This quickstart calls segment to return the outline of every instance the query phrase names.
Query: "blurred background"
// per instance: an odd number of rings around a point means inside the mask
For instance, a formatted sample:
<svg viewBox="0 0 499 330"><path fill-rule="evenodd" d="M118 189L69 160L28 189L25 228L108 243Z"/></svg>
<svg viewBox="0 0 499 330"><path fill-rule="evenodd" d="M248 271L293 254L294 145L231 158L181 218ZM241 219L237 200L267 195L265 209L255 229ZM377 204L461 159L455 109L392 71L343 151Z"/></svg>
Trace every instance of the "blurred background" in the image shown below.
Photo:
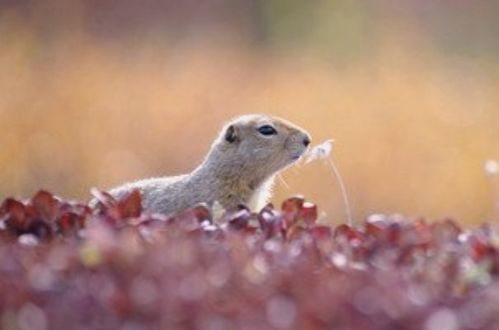
<svg viewBox="0 0 499 330"><path fill-rule="evenodd" d="M239 114L261 112L285 117L310 131L315 145L329 138L335 139L334 159L343 176L356 219L374 212L395 213L432 218L455 217L462 223L471 224L499 218L494 205L499 199L497 178L484 170L485 161L499 157L499 1L326 0L303 1L291 0L118 0L0 0L0 197L28 197L41 187L68 198L88 199L90 187L107 188L131 179L191 171L201 160L224 121ZM289 169L277 183L274 200L278 205L284 197L300 193L317 203L332 224L344 221L344 209L336 180L324 162L319 161Z"/></svg>

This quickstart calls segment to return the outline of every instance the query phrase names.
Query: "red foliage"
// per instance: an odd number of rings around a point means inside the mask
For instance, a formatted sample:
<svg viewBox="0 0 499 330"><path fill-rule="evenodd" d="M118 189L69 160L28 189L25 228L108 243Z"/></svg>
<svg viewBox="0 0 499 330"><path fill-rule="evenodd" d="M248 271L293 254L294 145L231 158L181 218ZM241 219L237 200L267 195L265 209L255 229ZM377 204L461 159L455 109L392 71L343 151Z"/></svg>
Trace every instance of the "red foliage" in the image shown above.
<svg viewBox="0 0 499 330"><path fill-rule="evenodd" d="M429 223L422 219L413 220L377 215L354 227L343 224L334 227L317 224L317 207L300 197L289 198L278 210L269 204L256 214L243 207L216 220L207 206L200 205L168 217L142 213L140 194L137 190L118 202L105 192L92 191L98 202L93 209L84 204L61 200L47 192L41 191L28 201L4 200L0 208L0 309L3 324L14 324L12 328L24 328L32 322L43 329L186 328L325 329L414 329L439 327L449 329L487 329L499 327L497 308L499 292L499 230L491 225L464 231L451 219Z"/></svg>

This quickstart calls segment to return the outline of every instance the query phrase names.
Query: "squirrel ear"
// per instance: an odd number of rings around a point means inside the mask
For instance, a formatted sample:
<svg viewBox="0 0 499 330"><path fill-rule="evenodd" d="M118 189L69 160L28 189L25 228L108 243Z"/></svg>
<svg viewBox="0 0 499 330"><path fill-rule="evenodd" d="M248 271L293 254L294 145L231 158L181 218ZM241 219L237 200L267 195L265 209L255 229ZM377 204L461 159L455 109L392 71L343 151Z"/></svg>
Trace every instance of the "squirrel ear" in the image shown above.
<svg viewBox="0 0 499 330"><path fill-rule="evenodd" d="M233 143L239 140L239 138L237 135L236 129L235 129L234 125L230 125L226 130L225 135L224 137L227 142L232 143Z"/></svg>

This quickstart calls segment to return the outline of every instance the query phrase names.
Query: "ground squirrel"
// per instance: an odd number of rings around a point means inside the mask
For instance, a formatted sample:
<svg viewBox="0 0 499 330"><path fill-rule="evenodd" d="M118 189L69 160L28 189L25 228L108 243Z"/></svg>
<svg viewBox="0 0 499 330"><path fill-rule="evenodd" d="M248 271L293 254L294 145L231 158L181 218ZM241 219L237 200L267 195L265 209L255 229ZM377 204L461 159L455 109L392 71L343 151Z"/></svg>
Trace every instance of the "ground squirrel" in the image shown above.
<svg viewBox="0 0 499 330"><path fill-rule="evenodd" d="M285 120L265 115L244 115L227 123L212 145L207 155L201 164L189 174L170 177L164 177L152 178L124 184L109 191L111 195L118 198L122 197L134 189L139 189L143 196L143 207L146 212L168 214L182 210L202 202L212 205L216 200L226 209L233 209L242 204L249 206L252 210L258 210L267 203L271 193L271 188L275 174L300 158L310 143L310 137L307 132Z"/></svg>

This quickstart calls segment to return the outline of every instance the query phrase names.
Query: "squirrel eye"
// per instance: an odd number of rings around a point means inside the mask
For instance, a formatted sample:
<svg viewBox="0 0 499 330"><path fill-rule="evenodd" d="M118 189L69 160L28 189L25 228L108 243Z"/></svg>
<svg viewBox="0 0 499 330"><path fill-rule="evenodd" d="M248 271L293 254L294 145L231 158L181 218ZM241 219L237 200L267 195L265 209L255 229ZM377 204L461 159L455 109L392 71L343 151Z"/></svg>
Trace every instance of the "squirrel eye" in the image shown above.
<svg viewBox="0 0 499 330"><path fill-rule="evenodd" d="M273 127L269 125L264 125L260 127L259 126L258 131L259 133L266 136L272 135L276 135L277 133L276 129Z"/></svg>

